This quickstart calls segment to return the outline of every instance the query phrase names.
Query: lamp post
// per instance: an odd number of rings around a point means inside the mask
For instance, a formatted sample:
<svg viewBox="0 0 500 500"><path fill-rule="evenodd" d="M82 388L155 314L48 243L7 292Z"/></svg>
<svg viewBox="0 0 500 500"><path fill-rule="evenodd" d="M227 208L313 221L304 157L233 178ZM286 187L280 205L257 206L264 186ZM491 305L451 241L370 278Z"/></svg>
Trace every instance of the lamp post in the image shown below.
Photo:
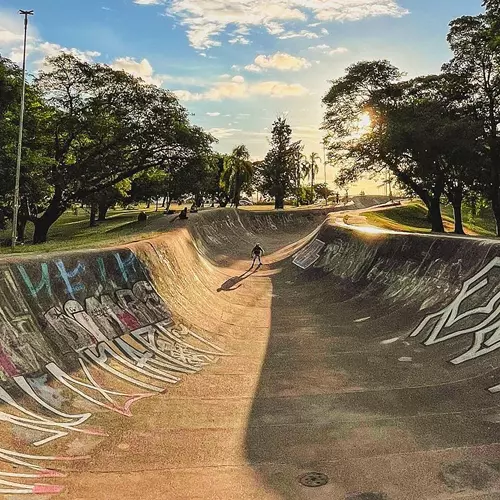
<svg viewBox="0 0 500 500"><path fill-rule="evenodd" d="M323 156L324 174L324 180L326 186L327 184L327 173L326 154L326 145L324 141L323 143Z"/></svg>
<svg viewBox="0 0 500 500"><path fill-rule="evenodd" d="M19 127L19 133L17 157L16 172L13 213L12 234L12 247L15 248L17 237L17 228L19 205L20 175L22 154L22 145L24 121L25 98L26 76L26 57L27 39L28 17L34 14L34 10L20 10L19 14L24 16L24 35L23 58L23 75L22 88L21 103Z"/></svg>

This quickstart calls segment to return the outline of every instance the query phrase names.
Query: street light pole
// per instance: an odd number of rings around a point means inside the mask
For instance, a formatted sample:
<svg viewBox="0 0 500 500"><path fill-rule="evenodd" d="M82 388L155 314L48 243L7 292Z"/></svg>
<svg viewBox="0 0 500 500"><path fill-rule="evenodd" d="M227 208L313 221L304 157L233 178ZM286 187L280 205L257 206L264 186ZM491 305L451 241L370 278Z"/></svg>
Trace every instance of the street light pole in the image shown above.
<svg viewBox="0 0 500 500"><path fill-rule="evenodd" d="M23 133L24 121L25 99L26 77L26 56L27 40L28 18L35 13L33 10L28 11L24 10L20 10L19 13L24 16L24 35L23 58L23 73L22 88L21 103L19 127L19 133L17 157L16 172L13 213L12 234L12 247L15 247L17 239L17 228L19 205L20 175L21 167Z"/></svg>
<svg viewBox="0 0 500 500"><path fill-rule="evenodd" d="M323 143L323 155L324 173L324 178L325 186L327 183L327 171L326 166L327 168L326 161L326 146L324 142Z"/></svg>

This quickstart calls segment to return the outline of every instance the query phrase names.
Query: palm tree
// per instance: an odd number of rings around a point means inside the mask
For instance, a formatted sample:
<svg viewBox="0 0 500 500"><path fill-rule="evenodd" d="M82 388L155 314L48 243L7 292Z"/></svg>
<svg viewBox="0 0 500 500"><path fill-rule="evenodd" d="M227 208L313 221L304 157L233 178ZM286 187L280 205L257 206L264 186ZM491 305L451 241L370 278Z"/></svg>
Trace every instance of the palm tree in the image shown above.
<svg viewBox="0 0 500 500"><path fill-rule="evenodd" d="M223 173L222 174L221 183L229 193L232 193L232 202L236 208L239 206L241 197L241 190L245 185L249 185L252 179L254 171L253 165L250 159L250 155L246 146L244 145L239 145L233 149L231 155L227 158Z"/></svg>
<svg viewBox="0 0 500 500"><path fill-rule="evenodd" d="M319 171L319 162L321 162L320 156L317 153L313 152L308 156L304 157L304 177L310 176L311 182L311 196L313 196L314 191L315 177Z"/></svg>

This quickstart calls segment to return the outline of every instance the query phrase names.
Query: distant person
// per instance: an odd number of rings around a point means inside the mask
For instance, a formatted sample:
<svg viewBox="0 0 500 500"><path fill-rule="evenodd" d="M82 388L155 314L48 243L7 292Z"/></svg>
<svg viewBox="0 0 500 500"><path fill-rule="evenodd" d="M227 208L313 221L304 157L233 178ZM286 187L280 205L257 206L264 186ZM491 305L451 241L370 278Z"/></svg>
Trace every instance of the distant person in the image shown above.
<svg viewBox="0 0 500 500"><path fill-rule="evenodd" d="M258 267L262 266L262 263L261 258L264 253L264 251L258 242L252 250L252 259L253 257L252 265L252 269L258 259L259 262Z"/></svg>
<svg viewBox="0 0 500 500"><path fill-rule="evenodd" d="M190 209L190 213L196 213L198 212L198 208L196 204L197 203L193 203Z"/></svg>
<svg viewBox="0 0 500 500"><path fill-rule="evenodd" d="M148 217L146 213L143 211L141 211L138 215L138 219L137 217L138 222L146 222Z"/></svg>
<svg viewBox="0 0 500 500"><path fill-rule="evenodd" d="M172 224L176 219L184 220L188 219L187 210L188 210L186 206L182 211L171 220Z"/></svg>

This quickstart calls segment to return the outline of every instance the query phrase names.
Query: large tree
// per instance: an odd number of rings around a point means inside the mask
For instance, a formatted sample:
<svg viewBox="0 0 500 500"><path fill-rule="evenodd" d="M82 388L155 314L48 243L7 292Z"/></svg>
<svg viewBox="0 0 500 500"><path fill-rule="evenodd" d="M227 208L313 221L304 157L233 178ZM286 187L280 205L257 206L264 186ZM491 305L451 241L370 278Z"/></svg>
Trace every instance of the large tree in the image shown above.
<svg viewBox="0 0 500 500"><path fill-rule="evenodd" d="M51 141L47 148L53 164L46 171L46 178L52 189L52 196L37 217L31 218L35 225L34 243L46 242L48 230L72 202L89 198L121 181L149 168L165 168L172 163L189 160L197 155L197 148L212 141L201 129L190 125L186 111L171 92L150 85L122 71L116 71L106 65L85 63L70 54L63 54L49 60L48 69L41 72L35 83L53 110L47 124L47 133L51 133Z"/></svg>
<svg viewBox="0 0 500 500"><path fill-rule="evenodd" d="M284 209L284 199L293 193L295 185L294 180L296 175L297 163L301 149L301 145L300 141L292 142L292 130L285 117L279 117L273 124L271 142L271 148L258 170L258 180L257 184L260 191L274 197L275 201L275 209Z"/></svg>
<svg viewBox="0 0 500 500"><path fill-rule="evenodd" d="M447 195L454 207L456 218L456 232L463 232L461 221L461 205L465 190L482 174L474 160L478 153L477 149L478 127L467 101L466 82L455 75L433 75L400 82L401 73L387 62L378 61L371 63L360 63L347 69L347 76L333 82L332 88L325 98L327 113L325 117L325 127L329 133L329 153L343 165L339 178L340 185L345 185L365 174L379 174L388 169L407 190L418 195L427 206L433 232L444 232L440 208L441 197ZM368 129L359 131L356 127L363 113L369 113L371 123Z"/></svg>
<svg viewBox="0 0 500 500"><path fill-rule="evenodd" d="M27 218L37 203L42 203L50 193L50 187L46 181L45 171L51 166L51 158L46 155L46 146L48 138L45 132L45 123L50 115L51 110L43 101L37 89L28 83L26 89L26 111L25 115L20 192L20 210L18 222L18 239L24 239L24 230ZM13 212L12 207L14 190L18 135L20 105L22 82L22 71L18 66L8 59L0 58L0 214L0 229L5 227L6 218L12 219Z"/></svg>
<svg viewBox="0 0 500 500"><path fill-rule="evenodd" d="M500 143L499 139L500 111L500 45L498 41L498 17L493 15L498 6L498 2L486 2L488 11L486 15L460 17L451 23L448 41L455 57L442 68L447 72L467 81L470 89L469 94L470 105L474 108L476 119L483 123L483 140L487 154L488 181L484 184L487 189L486 195L491 202L497 225L497 234L500 234Z"/></svg>

